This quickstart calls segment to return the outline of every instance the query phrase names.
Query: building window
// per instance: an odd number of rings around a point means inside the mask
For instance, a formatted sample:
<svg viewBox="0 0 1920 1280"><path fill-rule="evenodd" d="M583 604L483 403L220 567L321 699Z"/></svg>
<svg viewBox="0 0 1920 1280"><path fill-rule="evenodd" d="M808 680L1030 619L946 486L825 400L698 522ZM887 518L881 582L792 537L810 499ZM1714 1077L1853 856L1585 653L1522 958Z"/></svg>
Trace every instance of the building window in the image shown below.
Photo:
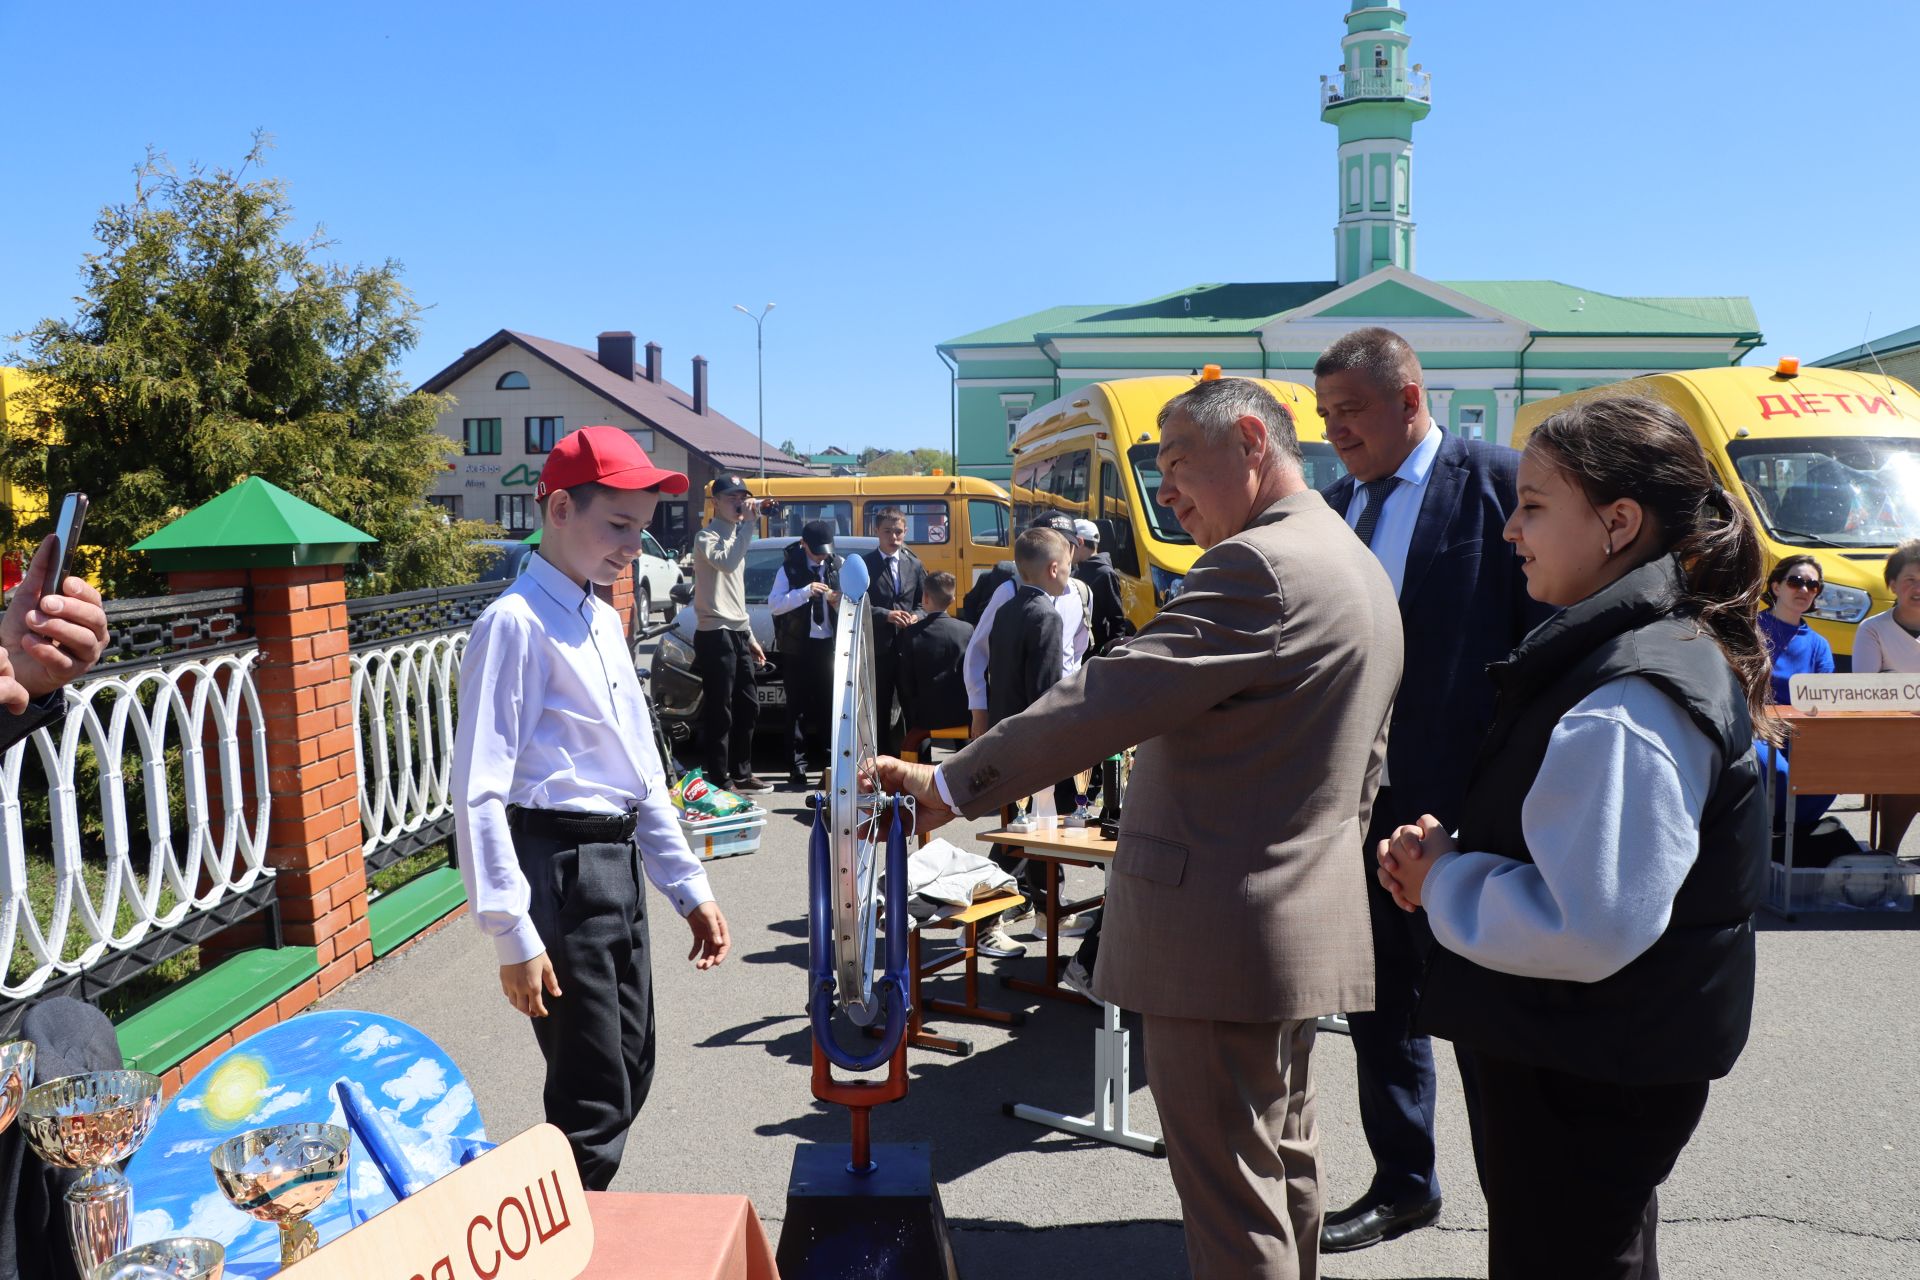
<svg viewBox="0 0 1920 1280"><path fill-rule="evenodd" d="M464 420L465 454L469 456L480 455L497 455L501 453L501 418L474 418Z"/></svg>
<svg viewBox="0 0 1920 1280"><path fill-rule="evenodd" d="M495 496L495 523L510 533L525 534L533 532L536 504L531 494L500 494Z"/></svg>
<svg viewBox="0 0 1920 1280"><path fill-rule="evenodd" d="M427 500L429 504L442 510L448 520L455 520L461 518L461 495L436 495L427 495Z"/></svg>
<svg viewBox="0 0 1920 1280"><path fill-rule="evenodd" d="M1460 436L1469 440L1485 440L1486 410L1482 407L1462 407L1459 412L1458 428Z"/></svg>
<svg viewBox="0 0 1920 1280"><path fill-rule="evenodd" d="M501 376L496 383L496 390L525 390L530 389L530 383L525 374L519 371L508 371Z"/></svg>
<svg viewBox="0 0 1920 1280"><path fill-rule="evenodd" d="M1017 426L1021 419L1031 410L1034 397L1030 394L1004 394L999 397L1004 410L1009 446L1015 440L1017 433Z"/></svg>
<svg viewBox="0 0 1920 1280"><path fill-rule="evenodd" d="M654 430L650 428L637 428L630 430L630 434L650 458L656 447L656 435Z"/></svg>
<svg viewBox="0 0 1920 1280"><path fill-rule="evenodd" d="M525 419L526 439L526 452L531 453L545 453L551 451L559 439L565 432L563 417L529 417Z"/></svg>

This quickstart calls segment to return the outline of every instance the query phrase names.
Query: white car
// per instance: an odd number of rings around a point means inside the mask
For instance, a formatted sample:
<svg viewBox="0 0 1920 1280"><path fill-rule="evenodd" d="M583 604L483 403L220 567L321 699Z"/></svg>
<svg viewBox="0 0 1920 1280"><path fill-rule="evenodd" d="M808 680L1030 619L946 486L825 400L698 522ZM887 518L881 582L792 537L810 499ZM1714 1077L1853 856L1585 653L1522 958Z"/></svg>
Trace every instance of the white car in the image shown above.
<svg viewBox="0 0 1920 1280"><path fill-rule="evenodd" d="M671 589L682 580L682 571L677 561L656 541L651 532L642 530L642 550L633 567L636 604L641 619L651 619L655 607L663 608L665 620L672 621L678 607L670 598Z"/></svg>

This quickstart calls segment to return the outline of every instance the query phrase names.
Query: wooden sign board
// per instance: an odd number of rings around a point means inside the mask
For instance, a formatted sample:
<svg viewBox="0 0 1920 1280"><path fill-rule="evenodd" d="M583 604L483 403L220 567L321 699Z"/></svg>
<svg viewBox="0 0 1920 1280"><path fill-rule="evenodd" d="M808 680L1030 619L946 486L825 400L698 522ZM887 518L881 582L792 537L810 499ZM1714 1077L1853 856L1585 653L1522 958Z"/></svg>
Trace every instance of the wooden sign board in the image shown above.
<svg viewBox="0 0 1920 1280"><path fill-rule="evenodd" d="M1790 701L1794 709L1811 713L1832 712L1920 712L1920 675L1879 673L1875 674L1793 675L1790 680Z"/></svg>
<svg viewBox="0 0 1920 1280"><path fill-rule="evenodd" d="M283 1280L572 1280L588 1268L595 1242L585 1195L569 1145L559 1130L543 1123L442 1178L279 1273Z"/></svg>

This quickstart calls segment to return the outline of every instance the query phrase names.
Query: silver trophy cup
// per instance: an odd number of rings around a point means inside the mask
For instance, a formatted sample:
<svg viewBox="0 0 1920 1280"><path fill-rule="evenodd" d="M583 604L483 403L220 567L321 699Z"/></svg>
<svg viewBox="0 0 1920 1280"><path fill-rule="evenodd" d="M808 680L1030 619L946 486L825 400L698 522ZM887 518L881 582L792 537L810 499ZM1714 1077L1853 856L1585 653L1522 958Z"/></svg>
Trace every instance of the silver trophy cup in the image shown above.
<svg viewBox="0 0 1920 1280"><path fill-rule="evenodd" d="M217 1241L203 1238L183 1236L163 1239L137 1246L115 1255L95 1268L85 1280L221 1280L224 1267L224 1249Z"/></svg>
<svg viewBox="0 0 1920 1280"><path fill-rule="evenodd" d="M220 1190L235 1207L258 1219L279 1224L282 1268L309 1256L318 1246L317 1232L304 1219L328 1199L346 1172L349 1157L350 1135L344 1127L314 1123L294 1123L251 1130L225 1142L212 1152L210 1159Z"/></svg>
<svg viewBox="0 0 1920 1280"><path fill-rule="evenodd" d="M0 1044L0 1133L5 1132L11 1125L22 1107L27 1090L32 1086L36 1049L31 1041L18 1040Z"/></svg>
<svg viewBox="0 0 1920 1280"><path fill-rule="evenodd" d="M65 1193L70 1237L81 1276L90 1275L95 1267L131 1245L132 1187L115 1166L130 1158L153 1129L163 1102L159 1077L140 1071L107 1071L65 1077L46 1082L26 1092L20 1119L29 1144L45 1163L85 1172Z"/></svg>

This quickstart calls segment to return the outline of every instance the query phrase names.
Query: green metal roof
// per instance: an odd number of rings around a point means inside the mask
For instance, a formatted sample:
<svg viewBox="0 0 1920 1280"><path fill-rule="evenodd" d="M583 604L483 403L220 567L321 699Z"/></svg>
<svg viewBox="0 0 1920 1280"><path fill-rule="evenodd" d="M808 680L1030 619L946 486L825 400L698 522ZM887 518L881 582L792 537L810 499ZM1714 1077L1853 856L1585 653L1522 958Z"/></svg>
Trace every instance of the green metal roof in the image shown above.
<svg viewBox="0 0 1920 1280"><path fill-rule="evenodd" d="M136 543L131 549L148 553L154 568L163 571L211 567L290 566L348 563L357 555L357 545L378 540L255 475Z"/></svg>
<svg viewBox="0 0 1920 1280"><path fill-rule="evenodd" d="M1443 281L1438 283L1513 316L1546 333L1578 335L1757 336L1757 326L1735 327L1724 320L1708 319L1694 311L1657 304L1672 302L1699 302L1693 299L1678 300L1625 298L1549 280L1522 281Z"/></svg>
<svg viewBox="0 0 1920 1280"><path fill-rule="evenodd" d="M1312 303L1338 287L1333 281L1260 283L1204 283L1134 304L1061 306L1025 316L941 343L944 348L1035 344L1055 337L1162 337L1248 334L1276 317ZM1758 324L1751 302L1745 297L1628 298L1547 280L1436 282L1517 318L1541 332L1572 335L1725 336L1759 337Z"/></svg>
<svg viewBox="0 0 1920 1280"><path fill-rule="evenodd" d="M1813 362L1816 366L1829 366L1877 357L1883 358L1916 346L1920 346L1920 326L1914 326L1828 356Z"/></svg>
<svg viewBox="0 0 1920 1280"><path fill-rule="evenodd" d="M1751 300L1742 295L1691 297L1629 297L1624 300L1691 315L1711 323L1725 325L1730 332L1757 332L1760 327Z"/></svg>

